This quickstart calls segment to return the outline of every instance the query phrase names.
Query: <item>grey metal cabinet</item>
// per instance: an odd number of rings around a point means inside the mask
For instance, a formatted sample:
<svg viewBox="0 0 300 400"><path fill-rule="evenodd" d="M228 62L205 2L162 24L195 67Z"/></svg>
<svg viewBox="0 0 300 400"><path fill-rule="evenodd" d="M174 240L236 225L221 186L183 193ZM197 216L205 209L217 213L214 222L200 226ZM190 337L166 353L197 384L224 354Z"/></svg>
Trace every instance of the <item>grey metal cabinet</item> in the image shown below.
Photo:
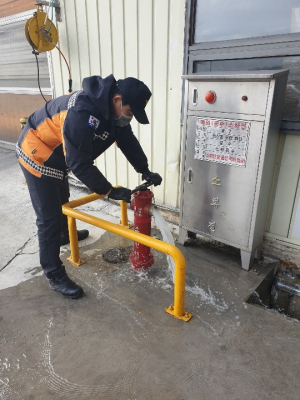
<svg viewBox="0 0 300 400"><path fill-rule="evenodd" d="M256 252L260 252L270 195L284 95L288 72L287 70L275 71L213 73L185 76L185 111L182 152L182 170L179 242L184 243L188 231L201 234L241 249L242 268L249 269Z"/></svg>

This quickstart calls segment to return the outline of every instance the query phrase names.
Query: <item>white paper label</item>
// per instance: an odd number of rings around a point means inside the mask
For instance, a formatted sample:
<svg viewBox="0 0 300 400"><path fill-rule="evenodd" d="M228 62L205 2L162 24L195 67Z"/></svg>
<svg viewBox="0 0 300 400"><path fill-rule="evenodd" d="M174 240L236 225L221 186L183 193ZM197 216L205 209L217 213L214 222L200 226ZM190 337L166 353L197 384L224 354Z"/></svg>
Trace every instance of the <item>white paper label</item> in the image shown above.
<svg viewBox="0 0 300 400"><path fill-rule="evenodd" d="M251 122L247 121L222 119L217 119L198 117L197 122L195 145L195 159L237 166L245 167L247 155L249 135Z"/></svg>

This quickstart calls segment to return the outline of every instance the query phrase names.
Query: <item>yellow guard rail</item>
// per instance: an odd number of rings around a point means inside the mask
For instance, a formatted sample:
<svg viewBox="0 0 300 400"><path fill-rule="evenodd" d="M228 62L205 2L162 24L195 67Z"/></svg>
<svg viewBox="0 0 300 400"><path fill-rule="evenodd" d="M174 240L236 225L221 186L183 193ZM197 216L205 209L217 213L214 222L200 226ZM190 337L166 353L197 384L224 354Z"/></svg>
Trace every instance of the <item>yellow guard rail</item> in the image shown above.
<svg viewBox="0 0 300 400"><path fill-rule="evenodd" d="M127 203L120 200L121 210L121 220L119 225L101 219L74 209L74 208L104 197L104 195L99 195L94 193L66 203L62 207L62 211L68 218L68 222L71 253L68 259L72 264L78 266L85 262L80 259L76 223L76 219L80 220L134 241L155 249L171 256L175 263L174 301L174 306L170 305L165 311L177 318L188 322L193 315L184 310L185 289L185 274L186 264L183 254L173 245L129 229L127 213Z"/></svg>

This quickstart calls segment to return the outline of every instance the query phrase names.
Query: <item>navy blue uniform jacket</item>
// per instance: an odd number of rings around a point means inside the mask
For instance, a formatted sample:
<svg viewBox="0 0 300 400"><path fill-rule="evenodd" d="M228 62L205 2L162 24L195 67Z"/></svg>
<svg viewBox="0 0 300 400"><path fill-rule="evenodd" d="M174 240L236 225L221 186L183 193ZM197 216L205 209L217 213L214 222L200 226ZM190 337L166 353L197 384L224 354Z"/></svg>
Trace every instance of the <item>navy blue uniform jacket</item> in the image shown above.
<svg viewBox="0 0 300 400"><path fill-rule="evenodd" d="M114 116L112 106L112 89L116 83L114 76L110 75L104 79L99 76L94 76L84 79L82 83L82 90L53 99L40 109L31 115L18 140L16 149L19 162L32 174L43 179L64 179L70 171L92 191L102 195L108 193L112 186L94 164L94 160L115 142L137 172L142 173L148 171L148 164L147 159L137 139L133 133L130 125L119 129L114 123Z"/></svg>

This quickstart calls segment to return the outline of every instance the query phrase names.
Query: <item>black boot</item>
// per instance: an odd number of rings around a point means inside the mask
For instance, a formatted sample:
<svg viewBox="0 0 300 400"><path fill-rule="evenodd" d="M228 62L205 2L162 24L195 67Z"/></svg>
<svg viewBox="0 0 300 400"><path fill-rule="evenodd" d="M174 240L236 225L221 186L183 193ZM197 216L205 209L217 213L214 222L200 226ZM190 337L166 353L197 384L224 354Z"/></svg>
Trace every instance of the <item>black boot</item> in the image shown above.
<svg viewBox="0 0 300 400"><path fill-rule="evenodd" d="M61 246L68 244L70 241L69 236L69 232L67 231L63 231L61 235L60 247ZM83 230L79 230L77 231L78 241L79 241L83 240L87 238L89 234L89 231L85 229Z"/></svg>
<svg viewBox="0 0 300 400"><path fill-rule="evenodd" d="M62 295L67 298L73 299L77 299L83 296L84 293L82 288L74 282L69 278L65 271L65 267L63 265L57 272L53 272L48 275L49 284L50 288L58 292Z"/></svg>

